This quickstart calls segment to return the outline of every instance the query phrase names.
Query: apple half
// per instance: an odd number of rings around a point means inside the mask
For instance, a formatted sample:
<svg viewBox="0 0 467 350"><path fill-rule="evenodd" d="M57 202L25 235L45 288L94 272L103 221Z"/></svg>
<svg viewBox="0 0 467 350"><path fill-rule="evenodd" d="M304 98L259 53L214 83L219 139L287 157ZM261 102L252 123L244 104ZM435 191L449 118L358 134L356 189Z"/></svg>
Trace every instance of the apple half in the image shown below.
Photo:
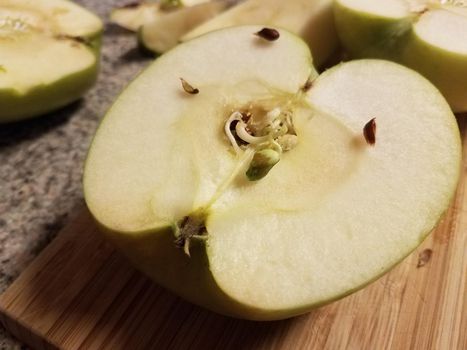
<svg viewBox="0 0 467 350"><path fill-rule="evenodd" d="M264 29L259 26L243 26L216 31L180 45L158 59L123 92L101 123L89 151L84 174L84 192L88 207L105 234L138 268L158 283L190 301L220 313L253 320L270 320L291 317L354 292L382 275L416 248L435 226L448 207L459 177L461 153L458 127L448 104L435 87L419 74L397 64L379 60L361 60L338 65L317 77L308 46L298 37L284 30Z"/></svg>
<svg viewBox="0 0 467 350"><path fill-rule="evenodd" d="M98 17L81 7L69 1L57 0L30 1L26 0L0 0L0 123L14 121L37 116L61 107L81 97L94 83L97 77L102 23Z"/></svg>
<svg viewBox="0 0 467 350"><path fill-rule="evenodd" d="M467 4L463 1L444 1L422 0L417 1L397 0L335 0L335 21L339 36L346 50L355 58L365 58L369 57L391 59L418 71L439 88L455 112L467 111Z"/></svg>

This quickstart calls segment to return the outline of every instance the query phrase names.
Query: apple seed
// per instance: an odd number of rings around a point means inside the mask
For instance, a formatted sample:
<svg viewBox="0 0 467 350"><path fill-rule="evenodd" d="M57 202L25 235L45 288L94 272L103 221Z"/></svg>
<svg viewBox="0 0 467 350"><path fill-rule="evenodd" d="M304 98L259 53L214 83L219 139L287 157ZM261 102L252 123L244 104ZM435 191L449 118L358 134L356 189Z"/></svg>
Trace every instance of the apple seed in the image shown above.
<svg viewBox="0 0 467 350"><path fill-rule="evenodd" d="M71 40L77 43L85 45L89 47L92 47L92 44L90 40L81 36L73 36L62 34L60 34L56 36L56 39L61 40Z"/></svg>
<svg viewBox="0 0 467 350"><path fill-rule="evenodd" d="M419 268L425 266L430 260L432 256L433 252L431 249L424 249L419 255L419 257L418 262L416 267Z"/></svg>
<svg viewBox="0 0 467 350"><path fill-rule="evenodd" d="M137 1L133 1L135 2L131 2L123 5L117 8L123 9L127 9L139 7L141 4L141 2Z"/></svg>
<svg viewBox="0 0 467 350"><path fill-rule="evenodd" d="M375 144L376 140L376 123L375 119L377 118L373 118L364 126L363 130L363 134L365 139L367 143L368 144L373 146Z"/></svg>
<svg viewBox="0 0 467 350"><path fill-rule="evenodd" d="M305 83L301 88L301 91L306 93L307 92L310 90L313 84L313 80L312 82L311 77L309 77Z"/></svg>
<svg viewBox="0 0 467 350"><path fill-rule="evenodd" d="M197 94L199 93L199 89L195 88L185 80L182 78L180 78L184 91L190 94Z"/></svg>
<svg viewBox="0 0 467 350"><path fill-rule="evenodd" d="M280 153L274 150L270 149L265 149L255 152L252 160L246 173L247 178L251 181L257 181L265 177L273 167L275 165L280 161Z"/></svg>
<svg viewBox="0 0 467 350"><path fill-rule="evenodd" d="M276 29L270 28L263 28L258 32L254 34L268 41L275 41L280 38L280 34Z"/></svg>

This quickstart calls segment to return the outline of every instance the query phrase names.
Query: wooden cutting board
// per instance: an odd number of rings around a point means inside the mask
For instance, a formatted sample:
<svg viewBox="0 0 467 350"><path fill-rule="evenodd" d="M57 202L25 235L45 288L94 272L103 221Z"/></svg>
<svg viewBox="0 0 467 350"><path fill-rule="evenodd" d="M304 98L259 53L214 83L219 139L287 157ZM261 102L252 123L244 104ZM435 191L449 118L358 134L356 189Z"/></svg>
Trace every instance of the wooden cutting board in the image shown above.
<svg viewBox="0 0 467 350"><path fill-rule="evenodd" d="M391 272L361 291L334 303L293 319L275 322L250 322L220 316L185 302L154 284L135 270L111 247L102 240L86 210L58 236L0 298L0 314L2 323L12 334L36 349L214 349L410 349L467 350L467 295L466 290L467 268L467 252L466 131L467 117L459 118L464 141L464 163L461 180L455 200L445 218L431 236L410 256Z"/></svg>

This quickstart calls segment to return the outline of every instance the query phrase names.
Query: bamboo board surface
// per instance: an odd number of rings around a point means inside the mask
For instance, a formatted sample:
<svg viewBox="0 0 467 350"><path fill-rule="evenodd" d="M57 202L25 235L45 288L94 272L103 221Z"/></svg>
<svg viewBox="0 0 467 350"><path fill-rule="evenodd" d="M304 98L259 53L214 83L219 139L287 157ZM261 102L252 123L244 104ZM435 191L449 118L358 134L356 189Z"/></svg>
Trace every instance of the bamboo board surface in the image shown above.
<svg viewBox="0 0 467 350"><path fill-rule="evenodd" d="M187 303L154 284L134 269L110 246L103 241L87 211L83 211L42 253L0 298L0 318L5 327L15 336L36 349L246 349L410 349L467 350L467 295L466 291L467 269L467 204L466 177L467 117L459 118L463 137L464 159L461 180L456 197L445 218L431 236L411 255L388 274L357 293L305 315L288 320L273 322L250 322L223 317Z"/></svg>

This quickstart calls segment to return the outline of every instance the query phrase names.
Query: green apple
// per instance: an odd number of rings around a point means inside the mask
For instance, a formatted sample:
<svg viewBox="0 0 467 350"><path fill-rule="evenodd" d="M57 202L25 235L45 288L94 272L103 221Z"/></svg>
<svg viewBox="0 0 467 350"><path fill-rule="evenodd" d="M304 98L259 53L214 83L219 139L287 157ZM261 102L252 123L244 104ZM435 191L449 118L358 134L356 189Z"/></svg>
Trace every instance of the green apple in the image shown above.
<svg viewBox="0 0 467 350"><path fill-rule="evenodd" d="M335 19L338 32L343 45L353 58L364 58L369 57L390 59L403 64L418 71L432 82L443 94L455 112L467 111L467 6L465 1L444 1L422 0L418 1L384 0L379 1L369 0L335 0Z"/></svg>
<svg viewBox="0 0 467 350"><path fill-rule="evenodd" d="M334 26L334 22L332 10L332 4L333 0L290 0L286 1L282 0L246 0L246 1L226 11L220 15L194 29L181 39L183 42L211 31L232 26L252 24L261 24L269 26L283 28L302 37L310 46L316 67L322 66L338 48L338 38Z"/></svg>
<svg viewBox="0 0 467 350"><path fill-rule="evenodd" d="M46 113L61 107L81 97L95 82L98 72L99 51L102 26L100 19L93 14L71 2L63 0L45 0L39 1L17 0L0 0L0 122L9 122L32 117Z"/></svg>
<svg viewBox="0 0 467 350"><path fill-rule="evenodd" d="M308 47L301 39L285 30L263 29L259 26L243 26L216 31L180 45L158 59L123 92L101 123L88 154L84 176L84 188L87 205L107 237L142 271L158 283L188 300L220 313L247 319L268 320L291 317L356 291L380 276L416 248L438 222L450 203L459 177L461 153L459 131L453 114L445 100L435 87L419 74L395 63L378 60L354 61L336 66L317 77Z"/></svg>
<svg viewBox="0 0 467 350"><path fill-rule="evenodd" d="M150 52L158 54L165 52L174 47L179 43L181 37L197 26L221 13L227 6L227 1L213 1L202 3L188 7L184 7L176 11L173 11L157 18L157 20L149 21L141 26L138 32L138 40L143 49Z"/></svg>
<svg viewBox="0 0 467 350"><path fill-rule="evenodd" d="M208 2L210 0L162 0L164 1L140 2L135 2L115 9L111 12L110 19L112 22L128 30L136 32L142 26L148 23L156 22L170 13L177 12L181 9Z"/></svg>

